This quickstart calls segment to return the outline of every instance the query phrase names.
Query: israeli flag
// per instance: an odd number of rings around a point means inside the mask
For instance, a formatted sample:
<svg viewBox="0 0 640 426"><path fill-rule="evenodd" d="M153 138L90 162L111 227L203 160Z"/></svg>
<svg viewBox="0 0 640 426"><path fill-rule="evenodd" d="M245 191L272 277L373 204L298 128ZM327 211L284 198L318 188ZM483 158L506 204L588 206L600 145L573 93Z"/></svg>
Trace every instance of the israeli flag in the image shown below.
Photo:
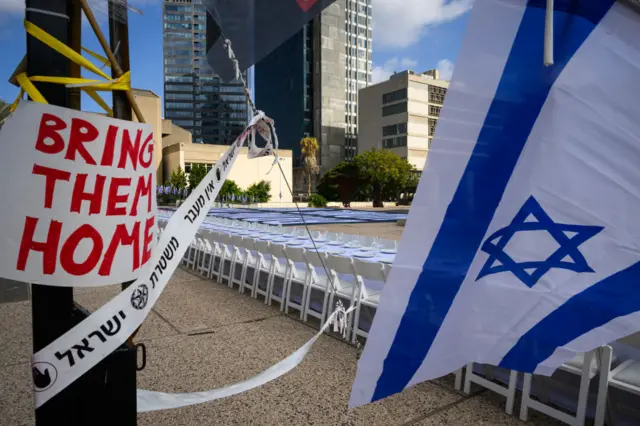
<svg viewBox="0 0 640 426"><path fill-rule="evenodd" d="M470 362L486 363L524 372L548 375L575 356L640 330L640 14L627 3L610 0L555 0L553 19L554 66L543 65L546 0L483 0L475 3L455 72L395 262L386 283L353 386L350 407L379 400L417 384L452 372Z"/></svg>

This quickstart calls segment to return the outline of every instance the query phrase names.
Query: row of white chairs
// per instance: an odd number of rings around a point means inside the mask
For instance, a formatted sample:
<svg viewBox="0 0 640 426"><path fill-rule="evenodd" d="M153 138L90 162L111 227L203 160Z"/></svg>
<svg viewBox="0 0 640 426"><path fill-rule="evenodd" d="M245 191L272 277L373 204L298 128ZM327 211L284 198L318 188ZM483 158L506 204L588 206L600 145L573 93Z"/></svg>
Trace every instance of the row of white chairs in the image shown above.
<svg viewBox="0 0 640 426"><path fill-rule="evenodd" d="M260 233L304 238L309 237L309 232L314 241L320 242L324 241L337 242L341 243L345 246L354 248L358 247L384 250L397 250L397 241L393 240L380 238L373 236L369 236L336 232L309 231L304 227L282 227L282 225L272 225L225 218L212 217L207 219L206 225L212 226L214 230L219 231L226 230L231 234L242 231L251 230Z"/></svg>
<svg viewBox="0 0 640 426"><path fill-rule="evenodd" d="M536 388L538 399L532 397L532 384L534 375L526 372L523 376L521 401L519 419L526 422L529 416L529 410L533 409L569 425L583 426L588 418L591 385L592 381L597 378L594 398L596 402L592 408L594 426L603 426L608 418L613 418L606 411L632 411L637 422L639 413L636 407L629 407L622 404L612 404L608 394L611 387L635 396L640 396L640 361L630 359L619 363L613 352L612 346L607 345L584 354L579 354L575 358L559 367L559 371L579 378L577 388L570 384L567 377L561 375L556 378L541 377ZM494 378L495 367L475 364L484 374L480 375L474 369L474 363L469 363L464 374L464 392L469 394L472 382L506 397L505 412L512 415L518 383L518 372L511 370L506 381L506 386L502 386ZM574 408L559 409L558 403L549 404L550 396L548 391L552 388L557 388L561 393L577 395ZM617 365L612 370L612 365Z"/></svg>
<svg viewBox="0 0 640 426"><path fill-rule="evenodd" d="M292 309L298 311L301 320L307 321L309 317L317 318L322 324L333 311L337 301L341 300L345 307L356 306L355 311L350 314L349 321L353 326L347 337L354 344L359 337L368 337L368 326L362 323L363 307L377 309L380 292L371 290L365 283L377 282L382 288L391 266L376 262L369 262L354 258L332 255L302 248L289 247L284 245L205 229L199 231L183 258L183 265L194 270L202 276L226 284L231 288L237 287L240 293L248 292L253 299L261 296L266 304L278 303L281 311L288 313ZM366 322L370 325L370 317Z"/></svg>

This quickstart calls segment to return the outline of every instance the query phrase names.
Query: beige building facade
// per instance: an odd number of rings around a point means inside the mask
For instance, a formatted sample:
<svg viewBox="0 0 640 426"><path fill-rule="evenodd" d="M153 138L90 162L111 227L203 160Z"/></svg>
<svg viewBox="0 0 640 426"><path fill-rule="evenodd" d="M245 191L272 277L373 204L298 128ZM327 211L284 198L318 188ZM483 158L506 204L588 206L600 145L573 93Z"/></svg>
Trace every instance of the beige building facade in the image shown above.
<svg viewBox="0 0 640 426"><path fill-rule="evenodd" d="M271 183L271 202L279 202L288 203L292 202L292 196L278 166L273 164L274 157L265 157L253 159L248 159L248 149L243 147L227 179L233 180L242 189L246 189L253 184L263 180ZM175 142L163 148L163 173L167 178L180 166L188 176L193 164L202 164L210 170L218 159L225 153L229 146L194 143L187 141L183 142ZM291 185L292 179L292 150L278 150L279 160L287 180ZM177 128L190 135L190 133L173 124L173 130Z"/></svg>
<svg viewBox="0 0 640 426"><path fill-rule="evenodd" d="M440 80L438 70L432 70L419 74L409 70L392 75L389 80L362 89L359 93L358 128L358 152L360 153L374 149L388 149L407 160L419 170L423 169L431 142L449 84L447 80Z"/></svg>
<svg viewBox="0 0 640 426"><path fill-rule="evenodd" d="M229 147L225 145L216 145L196 143L192 143L192 134L188 131L168 120L162 118L161 99L154 93L147 90L133 89L133 94L140 108L145 121L153 126L157 183L161 185L169 179L172 171L180 167L188 174L193 164L203 164L210 170L215 163ZM292 203L292 196L288 189L286 181L276 164L271 171L274 157L266 157L255 159L248 159L248 148L242 148L240 155L236 161L228 177L236 182L242 189L246 189L253 184L263 180L271 182L271 202ZM279 150L279 160L287 181L292 185L292 150Z"/></svg>

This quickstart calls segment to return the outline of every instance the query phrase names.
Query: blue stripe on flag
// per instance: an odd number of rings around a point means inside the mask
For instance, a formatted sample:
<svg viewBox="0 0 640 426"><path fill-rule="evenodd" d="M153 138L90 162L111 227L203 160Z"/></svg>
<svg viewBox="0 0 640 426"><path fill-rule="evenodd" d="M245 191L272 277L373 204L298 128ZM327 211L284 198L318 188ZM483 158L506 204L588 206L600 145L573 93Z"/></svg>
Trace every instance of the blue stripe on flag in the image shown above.
<svg viewBox="0 0 640 426"><path fill-rule="evenodd" d="M543 32L546 12L539 6L540 0L530 0L517 33L500 82L466 169L463 175L412 293L379 377L372 401L403 391L424 360L480 246L528 137L552 86L567 63L611 6L615 0L598 0L596 7L593 0L572 0L570 8L565 0L557 1L558 9L554 14L554 30L557 35L555 42L555 66L549 67L543 66Z"/></svg>
<svg viewBox="0 0 640 426"><path fill-rule="evenodd" d="M556 348L563 346L591 330L606 324L616 318L640 311L640 287L637 282L640 277L640 261L628 268L602 280L580 293L574 296L528 331L505 356L499 366L524 372L533 372L539 364L551 356Z"/></svg>

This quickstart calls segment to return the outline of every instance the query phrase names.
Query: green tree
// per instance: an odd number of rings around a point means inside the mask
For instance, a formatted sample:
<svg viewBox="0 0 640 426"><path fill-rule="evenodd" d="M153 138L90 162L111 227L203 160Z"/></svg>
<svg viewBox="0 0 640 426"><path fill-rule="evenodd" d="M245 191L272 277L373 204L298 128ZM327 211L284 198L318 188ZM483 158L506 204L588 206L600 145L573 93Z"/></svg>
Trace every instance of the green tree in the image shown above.
<svg viewBox="0 0 640 426"><path fill-rule="evenodd" d="M10 114L10 110L11 104L1 99L0 100L0 128L2 128L3 124Z"/></svg>
<svg viewBox="0 0 640 426"><path fill-rule="evenodd" d="M223 184L219 192L219 199L222 200L229 199L233 194L238 198L242 193L242 191L238 185L233 180L227 179Z"/></svg>
<svg viewBox="0 0 640 426"><path fill-rule="evenodd" d="M340 200L345 207L349 207L352 200L354 200L359 190L362 191L364 187L368 186L368 182L360 176L358 165L353 161L343 161L336 166L322 177L317 188L319 194L329 200Z"/></svg>
<svg viewBox="0 0 640 426"><path fill-rule="evenodd" d="M172 187L184 190L187 186L187 179L186 175L184 171L181 167L179 167L173 171L172 171L169 182Z"/></svg>
<svg viewBox="0 0 640 426"><path fill-rule="evenodd" d="M302 153L303 166L305 171L307 175L308 187L308 196L311 197L311 184L312 174L316 174L320 171L317 162L317 152L319 149L319 147L317 139L313 137L304 137L300 142Z"/></svg>
<svg viewBox="0 0 640 426"><path fill-rule="evenodd" d="M271 183L263 180L259 182L253 184L243 193L251 200L252 198L255 202L264 203L269 202L271 198Z"/></svg>
<svg viewBox="0 0 640 426"><path fill-rule="evenodd" d="M192 191L196 188L205 177L207 173L206 167L202 164L193 164L189 176L189 190Z"/></svg>
<svg viewBox="0 0 640 426"><path fill-rule="evenodd" d="M397 197L406 187L414 170L413 166L405 159L388 150L378 150L375 149L359 154L353 159L358 169L359 175L369 183L371 187L373 202L373 207L383 207L383 200Z"/></svg>

